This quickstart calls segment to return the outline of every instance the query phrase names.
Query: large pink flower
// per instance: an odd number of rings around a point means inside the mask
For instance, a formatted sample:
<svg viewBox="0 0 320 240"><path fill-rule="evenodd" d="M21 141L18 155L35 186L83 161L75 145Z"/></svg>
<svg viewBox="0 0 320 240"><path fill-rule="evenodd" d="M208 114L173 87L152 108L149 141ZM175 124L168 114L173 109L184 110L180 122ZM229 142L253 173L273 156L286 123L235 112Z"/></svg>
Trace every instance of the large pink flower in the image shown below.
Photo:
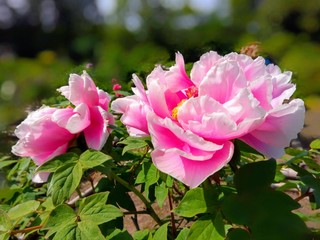
<svg viewBox="0 0 320 240"><path fill-rule="evenodd" d="M71 74L69 80L69 85L58 89L75 107L74 109L70 108L68 112L64 109L58 110L54 115L54 121L71 132L72 133L78 133L83 131L88 147L96 150L100 150L106 142L111 130L107 126L114 123L114 118L108 111L108 105L111 98L106 92L97 88L90 76L84 71L82 75L80 76L76 74Z"/></svg>
<svg viewBox="0 0 320 240"><path fill-rule="evenodd" d="M194 64L189 77L185 70L182 54L176 54L176 64L166 71L158 65L147 78L147 92L137 77L133 77L136 88L132 88L135 95L115 100L112 104L112 110L123 114L121 120L127 127L131 136L150 135L154 146L152 157L154 163L160 170L173 176L191 187L196 187L209 176L223 167L231 158L233 154L233 140L237 138L247 143L262 153L272 157L279 157L284 153L284 149L303 127L304 117L304 102L299 99L287 102L295 90L295 85L290 82L291 78L291 72L281 72L277 66L273 65L266 66L263 58L259 57L254 60L248 56L235 53L229 54L223 57L212 51L201 56L200 60Z"/></svg>

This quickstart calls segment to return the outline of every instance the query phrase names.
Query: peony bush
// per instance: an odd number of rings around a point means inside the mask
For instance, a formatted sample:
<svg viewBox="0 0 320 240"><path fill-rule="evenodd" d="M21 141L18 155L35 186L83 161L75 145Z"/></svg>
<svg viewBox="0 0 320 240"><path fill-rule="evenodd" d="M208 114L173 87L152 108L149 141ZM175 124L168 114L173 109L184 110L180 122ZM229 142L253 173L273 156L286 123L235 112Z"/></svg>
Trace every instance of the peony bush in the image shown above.
<svg viewBox="0 0 320 240"><path fill-rule="evenodd" d="M320 143L317 139L310 144L310 149L290 148L290 141L296 138L304 123L305 108L302 99L292 98L296 86L291 82L292 72L282 71L274 64L266 64L262 57L252 58L244 54L232 53L222 56L212 50L202 55L189 71L186 66L182 54L177 53L174 66L167 67L157 65L146 78L146 88L137 75L133 75L133 94L123 91L123 87L117 83L113 86L113 95L98 88L87 72L80 74L71 74L68 85L57 89L66 100L53 106L44 106L30 113L14 131L18 141L12 148L12 153L21 158L5 156L0 159L0 167L5 175L5 180L0 192L0 239L142 239L214 239L243 240L286 239L295 240L318 239L320 230L309 222L315 222L316 214L307 214L301 210L299 202L308 198L310 206L314 210L320 207L319 171L320 166L316 160L319 156ZM146 217L151 224L142 230L140 223ZM136 198L145 206L140 210Z"/></svg>

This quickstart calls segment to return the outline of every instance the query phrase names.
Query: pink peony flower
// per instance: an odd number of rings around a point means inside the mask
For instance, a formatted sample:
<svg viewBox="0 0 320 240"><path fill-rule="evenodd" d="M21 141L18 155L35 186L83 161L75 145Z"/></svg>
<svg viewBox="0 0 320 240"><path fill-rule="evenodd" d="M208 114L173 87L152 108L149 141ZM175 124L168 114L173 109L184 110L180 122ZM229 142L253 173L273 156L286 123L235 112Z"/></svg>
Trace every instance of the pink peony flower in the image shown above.
<svg viewBox="0 0 320 240"><path fill-rule="evenodd" d="M32 158L36 165L40 165L58 155L62 154L66 152L70 141L75 138L75 134L70 133L69 131L64 128L59 126L56 122L52 120L53 116L58 109L49 107L43 107L30 113L26 119L15 129L15 134L20 140L12 147L12 151L15 155L23 157L28 157Z"/></svg>
<svg viewBox="0 0 320 240"><path fill-rule="evenodd" d="M200 60L194 64L189 77L185 70L183 57L180 53L176 54L176 64L166 71L158 65L147 78L147 92L136 75L132 77L136 87L132 89L135 95L115 100L112 104L112 108L115 112L123 114L121 120L127 127L129 134L133 136L141 136L150 135L155 149L151 154L154 163L158 169L178 179L191 187L196 187L209 176L223 167L231 158L233 154L233 140L237 138L245 142L264 154L271 157L279 157L284 153L284 149L303 127L305 109L303 101L298 99L287 102L295 90L295 85L290 82L291 78L291 72L281 72L277 66L271 64L266 66L263 58L259 57L254 60L250 56L234 53L223 56L211 51L201 56Z"/></svg>
<svg viewBox="0 0 320 240"><path fill-rule="evenodd" d="M58 89L76 108L69 107L62 109L43 107L29 114L27 118L16 128L15 134L19 139L16 145L12 147L12 151L15 155L32 158L36 165L40 165L56 156L66 152L71 141L77 137L83 131L88 147L96 150L100 150L106 142L111 130L107 126L114 123L114 118L108 111L108 105L110 101L110 96L105 92L97 88L88 74L85 72L80 76L72 73L69 79L69 85ZM34 182L41 182L46 181L49 173L39 173L34 176Z"/></svg>
<svg viewBox="0 0 320 240"><path fill-rule="evenodd" d="M57 90L70 101L75 107L74 109L70 108L68 112L64 109L58 110L53 117L54 119L60 126L65 128L72 133L77 133L83 131L88 147L99 151L105 143L111 131L107 126L114 123L114 118L108 111L108 105L111 99L109 95L105 92L96 87L90 76L84 71L82 75L80 76L76 74L71 74L69 80L69 85L61 88Z"/></svg>

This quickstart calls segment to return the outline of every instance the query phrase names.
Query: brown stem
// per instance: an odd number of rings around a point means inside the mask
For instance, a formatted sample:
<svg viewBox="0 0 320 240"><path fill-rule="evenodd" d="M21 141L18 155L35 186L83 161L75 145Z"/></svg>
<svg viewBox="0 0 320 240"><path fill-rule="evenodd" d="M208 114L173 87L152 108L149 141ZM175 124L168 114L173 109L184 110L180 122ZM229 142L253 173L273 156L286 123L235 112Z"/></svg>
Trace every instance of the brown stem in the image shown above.
<svg viewBox="0 0 320 240"><path fill-rule="evenodd" d="M170 187L168 194L169 203L170 211L171 218L172 232L173 239L175 239L176 235L176 229L174 215L173 211L172 198L172 191Z"/></svg>
<svg viewBox="0 0 320 240"><path fill-rule="evenodd" d="M137 218L137 214L135 214L134 217L131 217L131 221L132 220L134 225L135 225L137 231L141 230L140 229Z"/></svg>
<svg viewBox="0 0 320 240"><path fill-rule="evenodd" d="M313 192L310 192L310 188L308 188L306 192L298 197L294 199L294 200L298 202L299 201L306 197L308 197L313 195Z"/></svg>
<svg viewBox="0 0 320 240"><path fill-rule="evenodd" d="M181 196L185 195L184 194L184 193L180 191L176 185L175 181L173 184L173 189Z"/></svg>
<svg viewBox="0 0 320 240"><path fill-rule="evenodd" d="M39 226L35 226L23 229L13 230L9 233L12 235L14 235L20 233L27 233L34 230L40 229L44 226L42 225L37 225Z"/></svg>

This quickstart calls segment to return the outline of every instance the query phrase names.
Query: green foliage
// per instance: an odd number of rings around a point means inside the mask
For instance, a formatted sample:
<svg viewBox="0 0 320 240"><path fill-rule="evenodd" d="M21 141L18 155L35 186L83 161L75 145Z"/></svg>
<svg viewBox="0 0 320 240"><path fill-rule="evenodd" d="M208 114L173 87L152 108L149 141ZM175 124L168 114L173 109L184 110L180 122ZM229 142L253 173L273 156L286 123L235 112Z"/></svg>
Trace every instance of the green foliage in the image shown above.
<svg viewBox="0 0 320 240"><path fill-rule="evenodd" d="M315 203L315 207L313 208L317 209L320 208L320 180L319 176L317 177L315 177L311 175L306 175L301 178L301 179L304 184L310 188L313 189L313 195L314 199L313 199Z"/></svg>
<svg viewBox="0 0 320 240"><path fill-rule="evenodd" d="M123 144L127 145L123 148L122 152L122 156L123 155L128 151L140 149L148 146L150 141L150 139L149 137L141 138L128 137L123 140L117 143L119 144Z"/></svg>
<svg viewBox="0 0 320 240"><path fill-rule="evenodd" d="M109 154L99 151L87 150L83 152L76 150L56 157L36 169L28 158L13 160L6 158L1 159L2 169L7 173L6 178L7 184L5 189L1 189L0 222L0 239L7 239L25 230L27 235L53 239L104 239L117 240L123 239L132 240L175 239L179 240L208 239L246 240L251 239L259 240L270 239L278 240L287 238L301 240L310 239L317 234L317 230L309 229L303 221L319 222L317 214L292 213L300 209L300 204L286 194L287 190L300 189L301 195L298 199L309 197L311 206L315 209L319 208L319 164L313 159L318 156L317 147L314 142L310 150L287 149L285 159L278 162L274 159L264 160L252 149L243 144L238 144L240 157L232 166L236 173L228 166L196 188L188 189L177 181L156 169L150 160L148 139L129 138L123 140L117 144L119 154L112 153L112 158ZM136 231L132 234L125 230L121 218L126 214L136 216L140 214L130 194L135 194L145 206L145 210L141 214L149 214L158 224L157 229ZM42 185L31 185L31 177L35 171L52 173L47 184ZM175 215L169 214L161 220L153 207L155 203L162 208L171 201L175 203L176 208L169 208ZM295 170L299 177L295 180L288 180L282 169ZM95 184L91 178L91 174L102 174L102 178ZM273 182L284 183L275 190L272 186ZM181 220L186 221L188 227L176 224ZM91 190L84 192L82 187L89 184ZM126 146L125 155L120 154ZM176 223L172 226L172 220Z"/></svg>
<svg viewBox="0 0 320 240"><path fill-rule="evenodd" d="M198 214L203 213L205 213L214 210L217 204L217 194L211 189L195 188L188 191L181 201L179 205L174 211L177 214L184 217L192 217Z"/></svg>
<svg viewBox="0 0 320 240"><path fill-rule="evenodd" d="M214 239L221 240L225 239L225 232L223 219L221 213L218 212L215 216L211 216L209 217L205 216L201 218L198 219L191 227L190 231L188 235L187 240L201 240Z"/></svg>
<svg viewBox="0 0 320 240"><path fill-rule="evenodd" d="M77 212L66 204L58 205L55 209L51 211L47 222L45 228L49 229L46 236L49 237L53 234L55 234L54 239L61 239L65 235L67 239L105 239L100 230L98 225L112 220L122 216L122 212L114 206L110 205L106 205L106 203L109 193L105 192L94 194L81 200Z"/></svg>
<svg viewBox="0 0 320 240"><path fill-rule="evenodd" d="M103 193L98 193L90 196L82 200L81 201L79 206L79 210L78 210L81 221L91 222L97 224L97 225L101 224L105 222L108 222L118 217L122 217L122 213L119 209L112 205L105 205L106 202L108 197L109 193L101 192Z"/></svg>
<svg viewBox="0 0 320 240"><path fill-rule="evenodd" d="M78 186L81 180L82 174L82 169L80 164L78 163L68 163L57 169L54 173L48 187L48 193L52 196L53 202L55 205L63 203L64 201L68 199Z"/></svg>
<svg viewBox="0 0 320 240"><path fill-rule="evenodd" d="M307 239L308 234L310 234L304 222L296 215L291 212L293 210L299 208L299 204L284 193L274 190L270 187L275 174L276 161L271 160L244 165L235 175L235 185L238 191L238 194L229 196L224 201L222 210L225 217L233 223L249 227L253 239L261 240L266 239L283 239L287 238L292 239ZM292 229L289 231L281 231L281 229ZM254 182L248 179L253 176ZM276 218L271 214L268 213L276 213Z"/></svg>
<svg viewBox="0 0 320 240"><path fill-rule="evenodd" d="M317 139L315 140L310 143L310 147L313 149L320 149L320 139Z"/></svg>
<svg viewBox="0 0 320 240"><path fill-rule="evenodd" d="M169 190L168 189L165 183L166 182L160 182L162 183L156 186L155 187L155 196L158 204L160 208L162 207L164 202L166 199L168 195Z"/></svg>
<svg viewBox="0 0 320 240"><path fill-rule="evenodd" d="M79 161L81 165L84 170L92 168L100 165L107 161L112 159L113 158L101 152L92 150L88 150L81 154Z"/></svg>

